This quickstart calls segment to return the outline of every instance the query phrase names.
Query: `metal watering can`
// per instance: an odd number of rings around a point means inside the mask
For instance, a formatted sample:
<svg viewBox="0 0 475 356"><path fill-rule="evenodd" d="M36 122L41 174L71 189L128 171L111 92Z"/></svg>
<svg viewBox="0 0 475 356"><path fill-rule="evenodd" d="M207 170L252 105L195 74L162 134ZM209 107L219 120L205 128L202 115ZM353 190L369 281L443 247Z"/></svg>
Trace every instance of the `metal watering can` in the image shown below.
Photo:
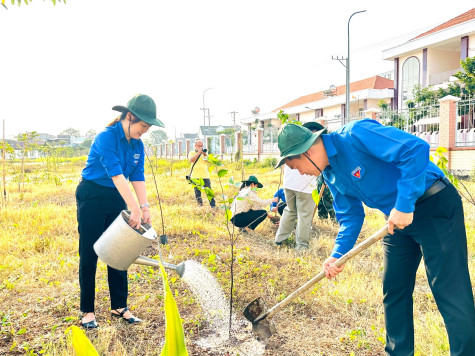
<svg viewBox="0 0 475 356"><path fill-rule="evenodd" d="M132 263L155 267L159 267L159 262L153 259L140 255L145 249L151 245L153 241L157 239L157 234L153 228L147 224L142 224L140 228L136 230L129 226L128 223L130 211L123 210L96 242L93 247L99 258L112 268L119 270L127 270ZM184 262L174 265L163 261L159 246L159 253L161 262L164 268L173 270L182 278L185 268Z"/></svg>

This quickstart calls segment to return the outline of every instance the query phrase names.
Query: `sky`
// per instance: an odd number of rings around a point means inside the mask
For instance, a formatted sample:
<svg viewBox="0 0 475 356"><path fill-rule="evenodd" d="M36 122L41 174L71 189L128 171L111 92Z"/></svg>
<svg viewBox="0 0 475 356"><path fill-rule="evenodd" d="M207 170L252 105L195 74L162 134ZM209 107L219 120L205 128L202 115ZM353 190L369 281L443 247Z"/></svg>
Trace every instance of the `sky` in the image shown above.
<svg viewBox="0 0 475 356"><path fill-rule="evenodd" d="M356 11L367 10L352 17L350 24L350 82L373 76L393 69L393 62L382 60L382 52L473 8L473 0L459 0L435 5L434 1L401 0L392 2L378 0L340 1L296 0L180 0L72 0L54 5L51 1L35 0L28 5L13 5L7 0L8 11L0 6L0 120L5 124L5 137L10 138L22 132L34 131L56 135L71 127L84 134L91 129L99 132L119 114L111 109L116 105L125 105L136 93L147 94L156 101L158 117L165 123L165 130L171 139L185 133L197 133L199 125L203 125L203 102L210 111L210 125L233 125L233 111L236 122L252 115L251 110L258 106L261 113L269 112L301 96L328 89L330 85L345 85L345 67L331 57L347 55L347 19Z"/></svg>

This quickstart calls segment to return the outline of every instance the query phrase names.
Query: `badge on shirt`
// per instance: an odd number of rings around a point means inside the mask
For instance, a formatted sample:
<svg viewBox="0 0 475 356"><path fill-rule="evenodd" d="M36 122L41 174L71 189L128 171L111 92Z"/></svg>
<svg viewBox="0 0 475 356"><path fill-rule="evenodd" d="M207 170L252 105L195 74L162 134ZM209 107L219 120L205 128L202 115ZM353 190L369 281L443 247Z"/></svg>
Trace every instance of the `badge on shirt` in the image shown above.
<svg viewBox="0 0 475 356"><path fill-rule="evenodd" d="M134 154L134 159L137 159L137 161L140 157L140 153L136 153L138 154Z"/></svg>
<svg viewBox="0 0 475 356"><path fill-rule="evenodd" d="M354 169L351 173L351 175L357 178L361 178L361 169L358 165L358 167Z"/></svg>

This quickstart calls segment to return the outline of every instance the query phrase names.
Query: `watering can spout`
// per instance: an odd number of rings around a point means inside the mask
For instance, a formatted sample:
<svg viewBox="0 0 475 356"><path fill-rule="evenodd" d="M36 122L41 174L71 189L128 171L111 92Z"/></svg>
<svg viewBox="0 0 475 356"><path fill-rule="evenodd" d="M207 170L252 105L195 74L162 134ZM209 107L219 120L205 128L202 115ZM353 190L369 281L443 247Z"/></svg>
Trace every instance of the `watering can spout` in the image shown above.
<svg viewBox="0 0 475 356"><path fill-rule="evenodd" d="M173 270L182 278L185 271L185 266L184 262L179 263L181 264L175 265L166 262L162 262L163 267L167 269ZM155 267L159 267L160 263L156 260L143 256L139 256L135 261L134 263L137 264L150 266Z"/></svg>

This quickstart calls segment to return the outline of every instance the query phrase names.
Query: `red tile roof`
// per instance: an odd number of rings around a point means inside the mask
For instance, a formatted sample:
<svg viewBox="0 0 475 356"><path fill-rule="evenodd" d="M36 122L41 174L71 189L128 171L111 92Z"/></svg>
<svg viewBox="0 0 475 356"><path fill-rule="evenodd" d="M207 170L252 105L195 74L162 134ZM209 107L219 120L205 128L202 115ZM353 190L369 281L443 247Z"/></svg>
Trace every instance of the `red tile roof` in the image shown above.
<svg viewBox="0 0 475 356"><path fill-rule="evenodd" d="M444 23L435 27L434 28L419 35L411 40L411 41L428 35L437 32L468 21L475 19L475 8L472 9Z"/></svg>
<svg viewBox="0 0 475 356"><path fill-rule="evenodd" d="M394 81L380 76L376 76L354 82L350 84L350 92L354 92L366 89L379 89L394 88ZM283 109L296 106L305 104L317 101L324 99L324 92L320 91L315 93L303 96L288 103L274 110L275 111L283 110ZM344 95L346 92L346 85L342 85L337 87L336 96L340 95Z"/></svg>

